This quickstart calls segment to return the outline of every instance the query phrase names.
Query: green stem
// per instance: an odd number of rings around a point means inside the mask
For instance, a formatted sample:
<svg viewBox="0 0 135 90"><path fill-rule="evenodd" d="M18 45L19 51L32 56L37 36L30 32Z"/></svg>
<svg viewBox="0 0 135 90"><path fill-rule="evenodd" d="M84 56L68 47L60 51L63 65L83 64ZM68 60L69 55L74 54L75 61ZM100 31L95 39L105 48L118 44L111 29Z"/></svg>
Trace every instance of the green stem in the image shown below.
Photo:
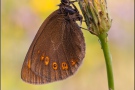
<svg viewBox="0 0 135 90"><path fill-rule="evenodd" d="M105 33L101 34L98 36L101 43L101 45L104 55L106 63L107 72L108 80L108 84L109 90L114 90L114 82L113 75L112 64L112 60L111 55L109 49L109 47L107 39L107 35L108 34Z"/></svg>
<svg viewBox="0 0 135 90"><path fill-rule="evenodd" d="M97 36L99 38L101 45L104 55L106 63L107 72L108 80L108 84L109 90L114 90L113 72L112 67L112 60L111 55L109 49L109 47L107 39L107 33L111 26L111 20L108 16L108 13L105 12L107 12L106 3L100 1L100 0L96 2L97 1L91 0L78 0L79 5L81 9L83 15L87 26L89 31L93 34ZM104 7L104 9L101 8Z"/></svg>

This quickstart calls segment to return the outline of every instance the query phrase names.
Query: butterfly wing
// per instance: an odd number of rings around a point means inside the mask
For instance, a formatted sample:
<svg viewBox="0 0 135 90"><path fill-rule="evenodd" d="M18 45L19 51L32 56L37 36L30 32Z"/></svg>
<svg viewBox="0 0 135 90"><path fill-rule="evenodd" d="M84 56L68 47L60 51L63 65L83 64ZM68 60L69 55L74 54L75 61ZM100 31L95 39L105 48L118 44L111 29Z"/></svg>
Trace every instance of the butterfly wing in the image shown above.
<svg viewBox="0 0 135 90"><path fill-rule="evenodd" d="M83 35L80 29L76 23L74 22L71 23L65 20L65 16L58 13L58 11L56 11L53 13L44 21L36 35L30 47L25 59L22 69L21 74L21 78L25 81L29 83L36 84L40 84L47 83L64 79L68 77L74 73L77 70L81 63L84 57L85 46L84 41Z"/></svg>

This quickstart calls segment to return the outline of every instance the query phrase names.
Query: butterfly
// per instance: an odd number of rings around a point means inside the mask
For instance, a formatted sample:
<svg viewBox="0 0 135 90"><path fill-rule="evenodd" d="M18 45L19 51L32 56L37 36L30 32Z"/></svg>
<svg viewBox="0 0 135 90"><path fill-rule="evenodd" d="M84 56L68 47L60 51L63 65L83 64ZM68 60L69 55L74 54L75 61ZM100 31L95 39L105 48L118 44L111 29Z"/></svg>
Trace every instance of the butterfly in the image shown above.
<svg viewBox="0 0 135 90"><path fill-rule="evenodd" d="M72 75L77 71L83 60L85 55L85 43L84 39L83 34L79 26L76 22L77 21L82 21L82 17L74 4L73 5L74 2L66 0L61 0L61 2L59 6L59 9L55 11L47 17L45 21L43 22L38 31L28 51L23 64L21 72L21 76L22 80L28 83L33 84L45 84L56 81L62 80ZM72 3L72 7L71 5Z"/></svg>

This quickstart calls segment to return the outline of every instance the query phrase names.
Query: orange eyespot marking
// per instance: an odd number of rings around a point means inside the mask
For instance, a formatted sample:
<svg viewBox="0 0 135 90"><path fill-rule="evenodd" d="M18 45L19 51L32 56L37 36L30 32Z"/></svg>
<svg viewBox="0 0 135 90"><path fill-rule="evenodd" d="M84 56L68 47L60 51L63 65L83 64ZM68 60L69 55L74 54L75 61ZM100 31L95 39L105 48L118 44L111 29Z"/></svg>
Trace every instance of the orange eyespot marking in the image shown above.
<svg viewBox="0 0 135 90"><path fill-rule="evenodd" d="M58 64L55 62L54 61L52 65L54 70L56 70L58 68Z"/></svg>
<svg viewBox="0 0 135 90"><path fill-rule="evenodd" d="M62 62L62 68L63 70L67 70L68 68L68 64L66 62Z"/></svg>
<svg viewBox="0 0 135 90"><path fill-rule="evenodd" d="M31 61L29 59L27 64L28 68L31 68Z"/></svg>
<svg viewBox="0 0 135 90"><path fill-rule="evenodd" d="M73 67L76 63L77 62L73 59L71 59L71 64Z"/></svg>
<svg viewBox="0 0 135 90"><path fill-rule="evenodd" d="M44 60L44 58L46 57L42 56L41 55L40 60Z"/></svg>
<svg viewBox="0 0 135 90"><path fill-rule="evenodd" d="M44 61L46 66L47 65L48 65L50 60L48 56L46 56Z"/></svg>
<svg viewBox="0 0 135 90"><path fill-rule="evenodd" d="M38 53L39 55L40 51L39 49L37 53Z"/></svg>
<svg viewBox="0 0 135 90"><path fill-rule="evenodd" d="M40 58L41 61L44 60L45 57L44 58L45 55L44 54L44 52Z"/></svg>

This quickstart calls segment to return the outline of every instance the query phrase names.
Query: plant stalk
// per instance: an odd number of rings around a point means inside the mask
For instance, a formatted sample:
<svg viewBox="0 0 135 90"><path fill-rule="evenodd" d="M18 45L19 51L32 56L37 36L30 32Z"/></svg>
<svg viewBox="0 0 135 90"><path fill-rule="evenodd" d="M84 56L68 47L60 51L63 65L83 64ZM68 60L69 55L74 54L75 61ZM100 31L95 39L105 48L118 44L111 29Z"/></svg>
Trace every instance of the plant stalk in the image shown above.
<svg viewBox="0 0 135 90"><path fill-rule="evenodd" d="M111 54L109 48L107 32L108 32L111 26L112 18L111 20L107 11L107 5L106 0L78 0L79 5L85 20L88 30L91 34L95 35L99 38L101 45L104 55L105 59L107 72L108 82L108 86L109 90L114 90L114 81L113 76L112 63L112 59Z"/></svg>
<svg viewBox="0 0 135 90"><path fill-rule="evenodd" d="M106 33L104 33L98 36L100 41L101 45L104 55L106 64L107 74L108 80L108 84L109 90L114 90L114 83L113 74L112 63L112 59L111 54L109 48L109 46L107 38L108 38Z"/></svg>

